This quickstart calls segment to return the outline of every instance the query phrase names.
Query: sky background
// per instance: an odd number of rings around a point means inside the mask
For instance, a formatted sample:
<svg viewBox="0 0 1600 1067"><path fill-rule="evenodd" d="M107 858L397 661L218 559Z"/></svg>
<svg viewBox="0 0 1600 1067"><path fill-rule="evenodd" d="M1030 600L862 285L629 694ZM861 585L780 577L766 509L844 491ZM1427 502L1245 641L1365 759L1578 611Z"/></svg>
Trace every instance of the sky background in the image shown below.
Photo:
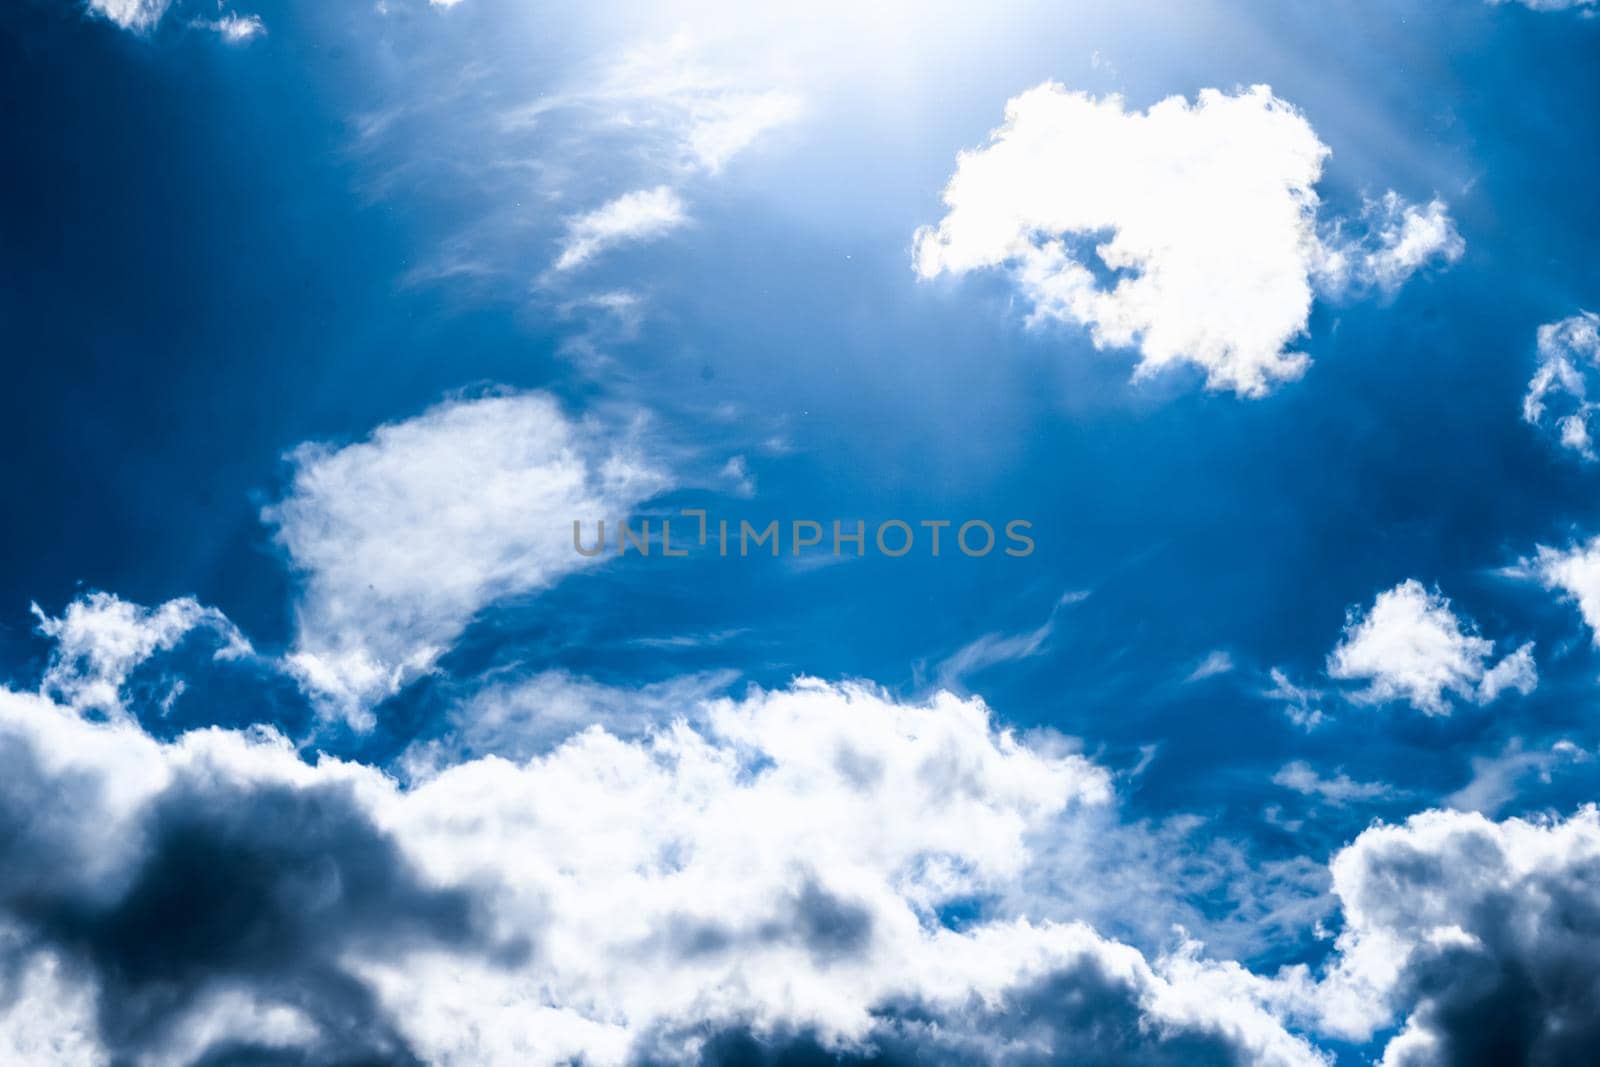
<svg viewBox="0 0 1600 1067"><path fill-rule="evenodd" d="M1326 961L1340 914L1327 893L1326 861L1370 825L1434 808L1568 815L1595 796L1599 660L1580 612L1525 562L1600 531L1593 466L1521 414L1540 356L1535 331L1599 304L1600 23L1579 12L1471 2L811 6L782 15L710 4L606 4L581 12L514 2L174 5L145 27L58 0L24 0L0 13L0 81L9 149L0 176L0 456L0 665L12 689L38 689L58 644L41 624L93 590L147 606L190 595L246 634L256 655L230 664L187 642L122 679L130 712L157 739L205 726L275 725L301 747L404 775L406 755L429 743L471 746L471 710L486 691L560 670L612 692L739 694L805 677L876 684L894 702L979 694L1001 725L1066 734L1114 778L1119 817L1240 875L1196 882L1191 906L1208 944L1258 972ZM912 267L915 233L939 222L958 154L985 146L1011 98L1048 80L1141 111L1168 97L1269 84L1331 150L1317 183L1321 220L1353 219L1388 189L1415 205L1442 200L1465 251L1426 262L1395 289L1317 295L1293 348L1312 358L1304 374L1256 398L1212 387L1194 364L1135 379L1136 345L1097 345L1082 324L1030 318L1029 297L1005 268L923 279ZM306 441L333 453L444 404L533 390L552 395L588 448L630 426L672 486L639 495L635 515L702 507L733 520L1029 519L1037 551L1028 557L616 559L480 597L426 668L368 703L366 725L330 713L300 675L263 666L293 652L311 578L262 512L293 495ZM1330 657L1384 593L1411 579L1446 598L1463 628L1495 643L1486 666L1532 641L1538 686L1485 701L1447 693L1442 715L1404 698L1361 701L1365 680L1335 677ZM686 217L663 234L617 241L570 271L554 267L580 217L632 191L671 188ZM721 106L774 116L724 159L695 154L694 124ZM1101 909L1100 931L1156 952L1167 916ZM1395 1033L1320 1046L1358 1063ZM206 20L257 15L260 29L234 41ZM524 758L565 736L559 722L517 749ZM619 514L548 515L559 543L571 521ZM1297 706L1284 683L1318 693Z"/></svg>

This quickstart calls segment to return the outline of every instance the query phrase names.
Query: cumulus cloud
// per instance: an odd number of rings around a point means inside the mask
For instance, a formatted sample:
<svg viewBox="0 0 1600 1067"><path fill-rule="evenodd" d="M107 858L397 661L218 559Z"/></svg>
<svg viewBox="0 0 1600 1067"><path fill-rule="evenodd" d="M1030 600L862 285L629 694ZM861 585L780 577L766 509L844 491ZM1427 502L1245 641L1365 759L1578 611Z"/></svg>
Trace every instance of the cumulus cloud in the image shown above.
<svg viewBox="0 0 1600 1067"><path fill-rule="evenodd" d="M1495 643L1478 635L1470 623L1464 624L1454 613L1448 599L1411 578L1379 594L1365 616L1352 609L1347 618L1343 639L1329 656L1327 670L1332 679L1366 681L1368 686L1354 696L1361 702L1381 703L1402 699L1429 715L1449 714L1451 697L1487 704L1511 688L1526 695L1538 684L1531 643L1522 646L1491 667L1488 663Z"/></svg>
<svg viewBox="0 0 1600 1067"><path fill-rule="evenodd" d="M519 1064L735 1061L751 1050L820 1050L847 1061L886 1055L934 1063L1032 1063L1058 1056L1085 1063L1226 1061L1308 1066L1326 1061L1267 1012L1254 976L1187 951L1153 960L1078 923L980 917L958 928L942 920L943 908L999 891L1028 866L1030 836L1109 801L1109 775L1075 752L1031 745L996 727L982 702L945 696L903 705L872 689L802 681L785 690L710 702L695 727L680 719L629 741L595 727L524 763L494 757L457 764L409 790L373 768L326 759L310 765L272 731L201 730L159 743L130 720L92 721L41 696L0 692L0 915L10 968L56 1008L9 1042L62 1047L91 1033L104 1058L134 1064L258 1061Z"/></svg>
<svg viewBox="0 0 1600 1067"><path fill-rule="evenodd" d="M1600 370L1600 315L1583 311L1569 318L1540 326L1537 332L1538 366L1530 382L1523 403L1523 417L1530 425L1551 427L1561 445L1588 460L1596 458L1590 423L1592 415L1600 403L1590 399L1591 386Z"/></svg>
<svg viewBox="0 0 1600 1067"><path fill-rule="evenodd" d="M1332 860L1333 890L1342 905L1344 928L1336 943L1336 957L1309 1006L1329 1031L1360 1042L1401 1018L1404 1026L1383 1051L1384 1067L1442 1067L1470 1063L1566 1064L1591 1061L1600 1041L1600 892L1600 818L1591 805L1568 819L1490 821L1478 814L1429 810L1398 825L1381 825L1365 831Z"/></svg>
<svg viewBox="0 0 1600 1067"><path fill-rule="evenodd" d="M89 0L89 10L115 23L125 29L142 32L152 29L160 20L170 5L171 0Z"/></svg>
<svg viewBox="0 0 1600 1067"><path fill-rule="evenodd" d="M577 269L620 241L661 237L689 222L692 207L740 157L803 114L802 97L784 86L778 67L751 61L748 50L717 51L683 33L590 58L588 47L567 47L571 65L531 64L510 35L461 59L481 76L459 77L460 63L448 64L448 78L420 58L406 84L418 90L358 119L359 148L376 169L370 192L382 198L404 189L427 198L443 187L451 190L452 213L466 202L470 212L434 253L407 272L410 282L458 281L481 287L514 283L520 293L530 275L570 307L583 306L567 299L582 279ZM421 139L437 148L429 158L419 158L413 147ZM561 247L542 264L529 261L553 244Z"/></svg>
<svg viewBox="0 0 1600 1067"><path fill-rule="evenodd" d="M467 759L492 755L520 762L549 751L576 734L597 726L616 737L635 739L679 718L696 722L698 711L710 698L727 690L738 677L735 671L716 671L677 677L637 687L612 686L562 670L551 670L513 681L498 681L482 686L450 711L444 735L411 744L400 762L410 778L419 780Z"/></svg>
<svg viewBox="0 0 1600 1067"><path fill-rule="evenodd" d="M171 600L155 608L146 608L105 592L93 592L70 603L61 617L52 619L35 603L31 607L41 633L55 641L41 684L41 693L77 708L117 714L123 710L122 689L132 671L158 652L170 650L193 631L206 631L218 645L214 658L227 659L249 655L253 651L248 641L218 609L203 606L190 597Z"/></svg>
<svg viewBox="0 0 1600 1067"><path fill-rule="evenodd" d="M323 758L311 763L271 729L202 729L160 742L129 717L97 718L41 695L0 691L0 1051L63 1063L347 1062L533 1064L735 1063L807 1056L838 1062L1323 1065L1332 1060L1295 1029L1361 1042L1397 1025L1383 1061L1393 1067L1468 1063L1488 1050L1504 1062L1572 1062L1595 1043L1593 997L1600 986L1600 816L1590 807L1564 820L1492 822L1476 814L1436 811L1365 831L1330 864L1341 932L1326 966L1259 975L1190 944L1153 956L1060 912L1074 890L1060 878L1109 840L1180 853L1173 838L1107 833L1112 776L1056 734L1006 732L981 701L944 694L909 704L871 687L803 680L781 690L713 698L692 689L647 694L648 712L500 756L467 754L405 785L374 767ZM1377 798L1381 788L1291 763L1279 783L1337 804ZM1095 891L1113 909L1137 872L1111 869ZM585 700L582 680L564 679L566 700Z"/></svg>
<svg viewBox="0 0 1600 1067"><path fill-rule="evenodd" d="M691 217L679 186L692 177L714 176L767 132L796 120L803 110L798 96L783 90L745 88L726 75L711 70L697 58L694 43L681 33L665 42L630 50L585 86L543 96L533 104L508 110L501 117L503 129L514 132L538 127L555 117L583 115L598 129L628 129L651 145L645 152L664 166L656 168L675 182L627 192L587 212L568 218L561 250L551 269L557 274L579 268L604 251L624 243L657 239L688 224Z"/></svg>
<svg viewBox="0 0 1600 1067"><path fill-rule="evenodd" d="M1584 622L1590 629L1593 643L1600 647L1600 535L1583 542L1560 549L1539 545L1532 560L1521 560L1516 572L1533 576L1547 589L1559 592L1563 598L1575 604Z"/></svg>
<svg viewBox="0 0 1600 1067"><path fill-rule="evenodd" d="M60 984L63 1003L93 1002L92 1033L104 1051L91 1061L142 1064L259 1060L293 1046L314 1063L365 1057L399 1063L405 1045L348 964L353 957L422 942L463 943L477 936L468 893L422 885L393 840L373 823L367 804L386 787L374 771L342 765L307 766L276 734L206 730L159 744L129 719L92 722L43 698L0 690L0 843L0 918L16 939L8 963L49 970Z"/></svg>
<svg viewBox="0 0 1600 1067"><path fill-rule="evenodd" d="M306 444L291 454L294 470L290 494L264 512L304 583L296 614L297 635L286 664L323 706L360 725L370 721L369 708L419 672L428 670L480 609L500 598L540 590L588 564L599 563L572 550L573 519L623 518L641 501L668 486L667 476L640 459L629 444L601 443L613 436L565 415L552 397L530 392L445 403L413 419L383 426L363 441L340 448Z"/></svg>
<svg viewBox="0 0 1600 1067"><path fill-rule="evenodd" d="M625 194L592 211L569 220L561 251L554 265L556 271L571 270L583 265L603 251L620 244L655 239L687 224L689 219L685 206L678 194L665 185Z"/></svg>
<svg viewBox="0 0 1600 1067"><path fill-rule="evenodd" d="M1459 260L1465 252L1465 241L1459 234L1444 202L1436 197L1420 208L1391 191L1380 198L1366 200L1360 225L1337 223L1322 242L1322 258L1316 267L1320 285L1337 294L1374 286L1385 293L1395 293L1413 274L1433 263L1451 264Z"/></svg>
<svg viewBox="0 0 1600 1067"><path fill-rule="evenodd" d="M1318 234L1316 186L1328 151L1301 114L1262 85L1233 94L1203 89L1194 103L1174 96L1142 112L1127 110L1120 96L1097 98L1048 82L1007 102L1005 120L984 148L962 153L944 195L946 217L915 235L914 266L923 278L1005 266L1032 307L1032 322L1054 319L1087 326L1096 347L1138 348L1137 379L1185 362L1204 370L1208 387L1254 397L1303 373L1309 359L1289 347L1305 331L1316 285L1335 278L1391 288L1428 260L1458 258L1462 245L1440 201L1419 210L1392 194L1375 203L1364 237L1352 244L1341 235L1327 244Z"/></svg>

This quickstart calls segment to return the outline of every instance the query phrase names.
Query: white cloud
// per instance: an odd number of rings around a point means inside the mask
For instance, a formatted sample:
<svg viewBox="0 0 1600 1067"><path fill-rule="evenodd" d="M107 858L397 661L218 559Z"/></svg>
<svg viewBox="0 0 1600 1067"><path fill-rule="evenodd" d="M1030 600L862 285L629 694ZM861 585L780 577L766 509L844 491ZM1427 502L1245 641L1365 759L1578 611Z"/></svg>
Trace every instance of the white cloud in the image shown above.
<svg viewBox="0 0 1600 1067"><path fill-rule="evenodd" d="M1591 385L1600 373L1600 316L1583 310L1573 317L1540 326L1537 332L1538 366L1530 382L1523 403L1523 419L1534 426L1548 425L1553 429L1560 444L1589 460L1596 458L1590 423L1592 415L1600 403L1590 399Z"/></svg>
<svg viewBox="0 0 1600 1067"><path fill-rule="evenodd" d="M787 89L747 87L747 81L710 68L697 54L696 44L690 36L681 32L662 42L654 42L628 51L606 69L592 77L590 83L512 113L508 120L519 124L560 109L592 110L602 125L635 129L654 135L667 162L679 173L715 175L766 133L798 120L805 110L801 98Z"/></svg>
<svg viewBox="0 0 1600 1067"><path fill-rule="evenodd" d="M40 949L74 954L73 982L97 984L97 1033L119 1063L193 1062L230 1039L250 1039L315 1060L396 1059L483 1064L692 1062L717 1033L743 1033L773 1045L807 1034L826 1050L860 1052L891 1047L943 1062L1003 1062L1021 1046L1080 1062L1134 1062L1198 1049L1221 1060L1306 1067L1326 1061L1260 1006L1272 990L1240 967L1201 959L1194 947L1155 961L1078 923L983 917L957 931L938 920L941 907L1003 891L1030 864L1029 840L1110 801L1109 775L1080 755L998 731L982 702L941 695L922 705L899 704L876 690L804 680L785 690L711 702L688 723L665 724L630 742L596 727L523 764L493 757L457 765L408 790L372 768L325 759L311 766L271 731L202 730L160 743L130 721L90 722L39 697L0 691L0 748L10 772L0 787L0 824L8 849L0 899ZM286 904L261 916L260 936L235 935L227 894L191 899L183 921L219 933L200 947L125 928L196 854L250 879L249 898ZM122 943L84 944L101 930L162 945L163 969L121 962ZM68 901L96 920L62 935L40 903ZM49 819L12 826L21 799L61 796ZM137 1029L116 1025L127 1004L140 1004Z"/></svg>
<svg viewBox="0 0 1600 1067"><path fill-rule="evenodd" d="M1300 686L1294 683L1282 669L1274 667L1269 671L1273 687L1262 692L1262 698L1281 702L1284 715L1294 724L1309 732L1324 723L1327 718L1320 707L1323 696L1321 691Z"/></svg>
<svg viewBox="0 0 1600 1067"><path fill-rule="evenodd" d="M1305 761L1294 761L1281 768L1273 777L1273 783L1308 796L1316 797L1332 805L1339 806L1353 802L1377 800L1393 795L1394 789L1383 783L1357 782L1340 771L1331 777L1323 777Z"/></svg>
<svg viewBox="0 0 1600 1067"><path fill-rule="evenodd" d="M1410 578L1390 590L1378 594L1371 609L1363 616L1352 609L1347 618L1343 639L1329 656L1327 671L1335 679L1368 681L1368 686L1354 697L1361 702L1380 703L1401 699L1430 715L1446 715L1450 709L1447 695L1487 704L1509 688L1528 694L1538 682L1530 643L1521 647L1491 668L1486 665L1495 643L1478 635L1455 615L1448 600L1436 591L1430 593L1417 581Z"/></svg>
<svg viewBox="0 0 1600 1067"><path fill-rule="evenodd" d="M573 421L546 394L528 393L446 403L410 420L379 427L367 440L338 449L306 444L294 452L294 478L288 498L263 512L305 583L297 609L298 634L287 665L326 708L361 724L369 721L368 708L419 672L428 670L480 609L503 597L536 591L599 559L580 556L572 546L572 521L625 518L639 502L668 486L667 477L638 458L629 445L605 444L613 435L592 424Z"/></svg>
<svg viewBox="0 0 1600 1067"><path fill-rule="evenodd" d="M625 194L592 211L569 220L561 251L554 265L556 271L572 270L586 263L600 253L619 244L656 239L687 224L689 219L684 203L675 191L665 186Z"/></svg>
<svg viewBox="0 0 1600 1067"><path fill-rule="evenodd" d="M1194 877L1179 836L1108 834L1112 776L1054 735L1004 732L981 701L942 694L912 705L869 687L802 680L784 690L711 700L685 689L679 716L663 688L645 719L600 714L630 735L594 726L532 756L470 758L405 788L375 768L324 758L311 765L273 731L205 729L158 742L127 717L96 721L38 695L0 691L0 842L0 933L14 997L0 1013L0 1049L67 1062L182 1063L239 1040L318 1062L367 1058L493 1064L699 1062L720 1034L747 1035L765 1049L798 1046L932 1062L1007 1063L1018 1049L1077 1063L1203 1060L1303 1067L1331 1062L1285 1023L1359 1042L1400 1022L1383 1059L1391 1067L1443 1067L1493 1039L1517 1062L1572 1062L1598 1038L1585 994L1598 981L1600 816L1588 807L1569 820L1494 821L1440 810L1365 831L1330 864L1342 931L1320 975L1296 965L1271 978L1203 956L1197 944L1153 957L1050 912L1079 890L1059 876L1092 860L1110 839L1157 849L1180 866L1109 870L1113 881L1086 880L1111 914L1155 871ZM220 932L199 946L143 924L180 865L200 857L250 879L251 899L287 902L262 914L273 943L229 932L230 892L189 900L184 923ZM1335 804L1377 798L1384 788L1290 764L1275 780ZM979 899L1007 903L954 929L939 919L946 907ZM600 691L568 678L548 691L579 703ZM152 944L171 965L150 971L139 962ZM1557 744L1550 761L1583 755ZM137 1028L117 1022L137 1004Z"/></svg>
<svg viewBox="0 0 1600 1067"><path fill-rule="evenodd" d="M567 306L581 278L574 271L611 244L630 238L658 237L689 222L693 202L707 194L737 158L803 114L802 98L783 86L782 68L752 59L748 49L714 50L684 34L647 34L650 43L589 58L591 38L576 26L551 24L540 32L579 33L581 40L562 51L571 62L529 65L522 49L497 41L474 53L441 84L433 64L415 60L414 77L402 79L418 90L356 120L360 149L379 170L371 192L382 198L404 190L427 198L448 187L455 212L465 202L470 211L433 253L406 273L410 282L455 281L476 287L515 284L520 295L530 275ZM563 243L552 264L531 264L530 252L549 243ZM425 159L413 150L420 137L435 147ZM615 25L607 25L603 38L615 38Z"/></svg>
<svg viewBox="0 0 1600 1067"><path fill-rule="evenodd" d="M142 32L152 29L160 20L170 5L171 0L89 0L89 10L115 23L125 29Z"/></svg>
<svg viewBox="0 0 1600 1067"><path fill-rule="evenodd" d="M214 19L196 21L195 25L216 33L229 44L241 44L266 33L266 26L258 14L240 15L231 12Z"/></svg>
<svg viewBox="0 0 1600 1067"><path fill-rule="evenodd" d="M1054 627L1053 617L1039 627L1032 630L1011 634L991 633L985 634L963 646L940 663L936 673L941 685L948 686L956 684L969 676L996 665L1030 658L1041 653Z"/></svg>
<svg viewBox="0 0 1600 1067"><path fill-rule="evenodd" d="M1344 927L1333 964L1302 1006L1329 1031L1360 1042L1401 1017L1405 1025L1384 1050L1385 1067L1441 1067L1482 1059L1491 1048L1495 1063L1566 1063L1587 1060L1600 1039L1592 996L1600 977L1600 924L1595 872L1600 862L1600 820L1591 806L1567 820L1492 822L1477 814L1429 810L1395 826L1380 825L1366 831L1332 860L1333 890L1342 905Z"/></svg>
<svg viewBox="0 0 1600 1067"><path fill-rule="evenodd" d="M1479 683L1477 698L1480 703L1491 703L1503 693L1514 690L1522 695L1528 695L1537 687L1538 679L1537 668L1533 653L1534 644L1530 642L1517 648L1484 674Z"/></svg>
<svg viewBox="0 0 1600 1067"><path fill-rule="evenodd" d="M1301 114L1262 85L1232 95L1208 88L1194 102L1172 97L1142 112L1129 112L1119 96L1096 98L1048 82L1007 102L1005 123L982 149L962 153L943 199L949 211L938 225L917 231L914 264L923 278L1006 265L1033 308L1032 320L1058 319L1087 326L1097 347L1138 348L1137 379L1185 362L1205 370L1208 387L1255 397L1302 374L1309 359L1288 347L1306 330L1315 284L1334 274L1367 276L1382 287L1396 285L1423 261L1460 255L1460 242L1439 201L1417 210L1393 195L1380 200L1366 245L1325 246L1317 231L1317 183L1328 151Z"/></svg>
<svg viewBox="0 0 1600 1067"><path fill-rule="evenodd" d="M207 630L220 646L214 655L219 660L251 655L251 645L218 609L203 606L190 597L171 600L155 608L146 608L104 592L93 592L70 603L61 617L52 619L36 603L30 607L39 622L39 631L56 642L41 683L41 693L76 708L119 714L122 710L122 688L133 670L158 652L170 650L194 630Z"/></svg>
<svg viewBox="0 0 1600 1067"><path fill-rule="evenodd" d="M122 28L138 33L148 32L156 26L171 6L172 0L88 0L88 10L115 23ZM243 15L227 12L214 19L193 19L191 25L214 32L231 44L239 44L266 32L262 19L256 14Z"/></svg>
<svg viewBox="0 0 1600 1067"><path fill-rule="evenodd" d="M1386 293L1394 293L1415 273L1435 261L1450 264L1459 260L1465 252L1465 241L1459 234L1444 202L1436 197L1423 207L1409 203L1391 190L1379 199L1366 201L1361 222L1365 232L1351 237L1345 225L1337 225L1322 243L1323 258L1317 267L1319 285L1337 293L1374 286Z"/></svg>
<svg viewBox="0 0 1600 1067"><path fill-rule="evenodd" d="M1584 622L1590 629L1593 643L1600 648L1600 535L1561 550L1539 544L1534 559L1521 561L1517 572L1535 576L1547 590L1556 590L1577 606Z"/></svg>

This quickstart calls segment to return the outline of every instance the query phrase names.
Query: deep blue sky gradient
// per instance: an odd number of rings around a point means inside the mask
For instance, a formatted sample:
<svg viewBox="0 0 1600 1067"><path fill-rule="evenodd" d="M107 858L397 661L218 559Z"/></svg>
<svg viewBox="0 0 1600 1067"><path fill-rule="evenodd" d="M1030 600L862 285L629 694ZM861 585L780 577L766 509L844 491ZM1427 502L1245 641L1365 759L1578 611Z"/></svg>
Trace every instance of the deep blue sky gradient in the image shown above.
<svg viewBox="0 0 1600 1067"><path fill-rule="evenodd" d="M965 680L1013 724L1060 728L1121 769L1158 745L1147 770L1123 784L1133 816L1199 811L1264 859L1332 851L1376 815L1402 815L1466 784L1470 757L1566 738L1594 750L1597 657L1570 606L1495 571L1543 544L1600 528L1595 476L1518 419L1538 325L1599 304L1600 21L1467 2L1196 6L1185 18L1036 13L993 41L908 43L917 77L881 95L844 83L695 198L695 226L661 243L621 250L593 268L593 285L636 283L650 303L638 336L607 339L616 366L596 375L562 356L563 343L601 325L529 283L549 258L564 210L532 215L494 253L519 268L493 280L416 280L414 273L475 219L494 217L493 188L452 180L452 161L472 152L450 104L469 55L528 96L562 85L577 63L559 40L590 32L532 17L526 38L484 40L512 5L486 0L377 20L361 5L262 4L269 35L236 49L170 19L143 39L59 3L27 0L0 13L0 81L10 141L0 173L0 328L7 372L0 393L0 662L13 680L32 681L48 651L26 609L33 599L51 613L90 587L148 604L186 593L219 607L269 652L291 639L292 578L257 513L283 490L286 451L305 440L349 441L457 391L499 386L551 388L578 412L607 397L650 407L663 437L694 445L705 481L661 501L733 518L1032 520L1039 551L1028 559L864 559L811 570L772 560L626 560L484 613L435 676L391 700L370 737L330 736L329 747L380 760L441 729L444 710L483 670L564 667L623 685L731 666L761 685L803 674L868 678L910 695L928 687L938 662L977 637L1055 624L1042 653ZM1262 82L1299 107L1333 153L1320 189L1332 213L1390 186L1415 200L1444 195L1468 245L1460 264L1416 278L1392 299L1318 303L1303 348L1316 360L1306 376L1260 401L1203 392L1187 370L1130 384L1131 359L1062 326L1032 330L1002 277L917 282L908 264L911 232L936 218L957 151L981 143L1009 97L1048 78L1145 106L1167 95ZM1306 735L1261 696L1271 666L1314 686L1349 608L1411 576L1438 587L1504 651L1536 639L1542 682L1536 693L1432 720L1408 709L1325 704L1335 721ZM296 692L222 671L187 694L165 728L266 718L302 731L310 719ZM1320 810L1294 835L1264 821L1267 804L1301 813L1307 802L1269 781L1292 758L1408 790L1392 804ZM1595 792L1594 762L1529 785L1513 809L1566 808ZM747 501L718 492L709 473L731 454L747 455L759 492ZM396 139L363 146L359 118L399 104L419 105ZM1234 671L1185 685L1196 664L1218 648L1232 654ZM595 200L635 182L600 166ZM719 641L664 648L637 640L709 634Z"/></svg>

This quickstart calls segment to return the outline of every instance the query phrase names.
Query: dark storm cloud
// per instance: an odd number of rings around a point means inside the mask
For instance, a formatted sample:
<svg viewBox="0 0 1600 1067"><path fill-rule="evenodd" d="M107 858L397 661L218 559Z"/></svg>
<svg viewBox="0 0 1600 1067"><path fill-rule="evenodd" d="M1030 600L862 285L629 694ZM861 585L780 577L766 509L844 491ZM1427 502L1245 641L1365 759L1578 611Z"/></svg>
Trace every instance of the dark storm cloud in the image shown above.
<svg viewBox="0 0 1600 1067"><path fill-rule="evenodd" d="M203 1053L196 1064L405 1064L418 1062L365 983L342 962L353 954L379 960L420 945L481 947L474 901L464 892L425 888L390 838L372 823L346 785L321 784L303 788L225 784L182 776L153 800L139 818L130 863L90 885L82 869L95 862L82 835L105 785L90 775L56 776L41 767L27 743L12 735L0 740L0 906L34 948L52 948L93 979L99 993L97 1013L101 1040L117 1060L161 1046L208 994L239 990L256 1002L290 1006L312 1022L318 1034L314 1046L293 1052L230 1040Z"/></svg>
<svg viewBox="0 0 1600 1067"><path fill-rule="evenodd" d="M734 1027L708 1034L699 1054L700 1067L955 1067L976 1063L1007 1067L1232 1067L1253 1061L1247 1051L1227 1035L1205 1026L1152 1022L1135 983L1112 974L1090 957L1017 989L995 1003L985 1004L976 999L955 1010L913 1003L887 1005L877 1012L878 1026L860 1048L834 1050L814 1032L760 1033L748 1027ZM636 1067L664 1067L674 1059L658 1048L641 1052Z"/></svg>
<svg viewBox="0 0 1600 1067"><path fill-rule="evenodd" d="M1364 834L1334 861L1336 885L1352 927L1342 951L1349 957L1372 959L1368 947L1402 967L1385 999L1397 1008L1406 1025L1385 1051L1384 1063L1396 1067L1541 1067L1600 1063L1600 822L1591 808L1565 820L1491 822L1476 815L1435 811L1420 814L1401 826L1380 826Z"/></svg>
<svg viewBox="0 0 1600 1067"><path fill-rule="evenodd" d="M1431 1047L1421 1046L1396 1058L1395 1067L1554 1067L1600 1063L1600 860L1588 858L1562 871L1532 877L1510 889L1487 896L1461 918L1461 926L1480 941L1478 946L1448 945L1427 951L1408 968L1404 992L1419 1005L1410 1024L1437 1039Z"/></svg>

